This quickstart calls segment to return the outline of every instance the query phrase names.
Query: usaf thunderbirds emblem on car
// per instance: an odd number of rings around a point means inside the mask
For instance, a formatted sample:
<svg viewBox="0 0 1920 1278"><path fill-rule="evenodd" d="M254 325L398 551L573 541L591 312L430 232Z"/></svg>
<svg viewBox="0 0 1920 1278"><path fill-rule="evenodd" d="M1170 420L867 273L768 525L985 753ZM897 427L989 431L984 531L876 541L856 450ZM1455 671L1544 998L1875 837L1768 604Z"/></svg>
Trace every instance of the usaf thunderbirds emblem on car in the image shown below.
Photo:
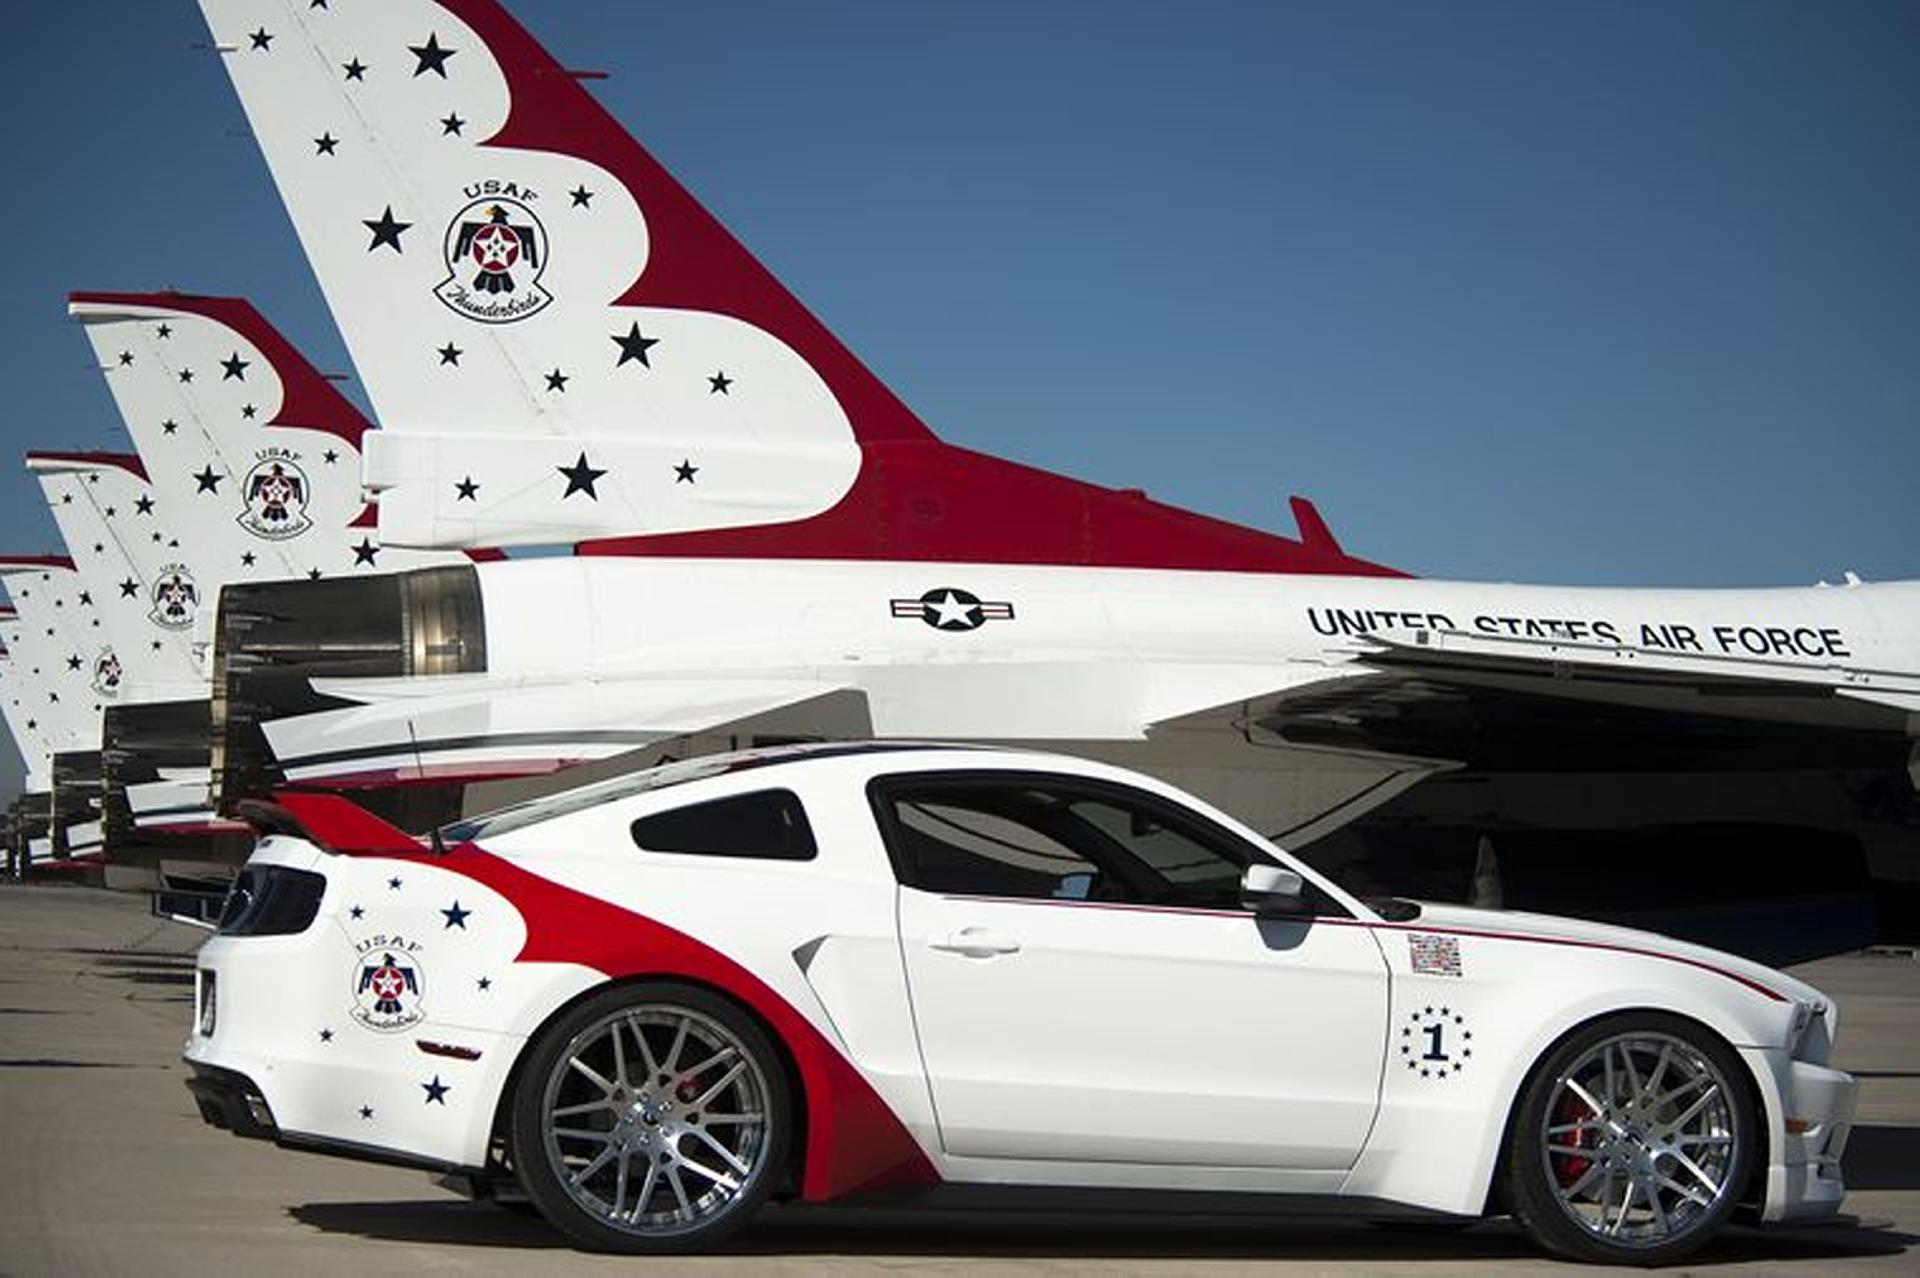
<svg viewBox="0 0 1920 1278"><path fill-rule="evenodd" d="M164 565L151 590L151 609L148 615L155 624L171 630L183 630L192 626L199 601L197 587L190 569L185 564Z"/></svg>
<svg viewBox="0 0 1920 1278"><path fill-rule="evenodd" d="M259 451L256 462L244 477L241 490L245 505L237 520L250 533L267 540L285 540L299 535L313 525L305 512L311 493L309 482L298 462L298 454L288 449L273 448Z"/></svg>
<svg viewBox="0 0 1920 1278"><path fill-rule="evenodd" d="M1014 618L1014 608L1010 602L984 602L971 592L954 588L935 588L916 598L891 600L891 613L894 618L917 618L936 629L953 632L975 630L989 620L1010 620Z"/></svg>
<svg viewBox="0 0 1920 1278"><path fill-rule="evenodd" d="M122 677L122 664L111 646L102 649L95 658L90 685L101 696L117 696Z"/></svg>
<svg viewBox="0 0 1920 1278"><path fill-rule="evenodd" d="M482 323L506 323L528 318L546 307L553 297L538 283L547 263L548 240L543 226L526 202L535 198L535 193L510 182L488 180L464 188L472 201L452 217L443 238L443 255L449 274L434 292L451 310Z"/></svg>
<svg viewBox="0 0 1920 1278"><path fill-rule="evenodd" d="M381 1032L400 1031L419 1022L425 1016L422 1005L424 976L417 951L418 945L398 937L378 936L360 944L352 983L353 1001L351 1016L364 1027Z"/></svg>

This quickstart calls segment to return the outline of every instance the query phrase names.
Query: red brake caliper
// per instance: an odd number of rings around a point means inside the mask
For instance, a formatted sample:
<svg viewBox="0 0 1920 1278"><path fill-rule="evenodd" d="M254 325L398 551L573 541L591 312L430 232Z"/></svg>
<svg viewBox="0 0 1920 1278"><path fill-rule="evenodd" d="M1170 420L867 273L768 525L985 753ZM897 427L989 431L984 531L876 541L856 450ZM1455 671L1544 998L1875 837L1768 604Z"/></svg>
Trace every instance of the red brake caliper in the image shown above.
<svg viewBox="0 0 1920 1278"><path fill-rule="evenodd" d="M1574 1094L1568 1092L1562 1094L1555 1108L1551 1126L1563 1126L1590 1120L1596 1117L1587 1105ZM1590 1159L1556 1153L1553 1165L1556 1177L1563 1188L1571 1186L1593 1165ZM1579 1148L1591 1147L1594 1133L1588 1128L1573 1131L1554 1143Z"/></svg>

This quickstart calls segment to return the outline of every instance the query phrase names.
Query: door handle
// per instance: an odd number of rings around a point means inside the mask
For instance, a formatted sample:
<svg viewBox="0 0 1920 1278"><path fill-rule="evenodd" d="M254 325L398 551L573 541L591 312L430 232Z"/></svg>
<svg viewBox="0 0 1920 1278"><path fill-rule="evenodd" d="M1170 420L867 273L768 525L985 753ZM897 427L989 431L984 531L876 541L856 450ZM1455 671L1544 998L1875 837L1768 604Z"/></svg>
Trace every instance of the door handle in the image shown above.
<svg viewBox="0 0 1920 1278"><path fill-rule="evenodd" d="M969 957L982 958L1018 952L1021 947L1018 941L1003 936L985 928L967 927L945 935L931 938L928 945L934 950L956 953Z"/></svg>

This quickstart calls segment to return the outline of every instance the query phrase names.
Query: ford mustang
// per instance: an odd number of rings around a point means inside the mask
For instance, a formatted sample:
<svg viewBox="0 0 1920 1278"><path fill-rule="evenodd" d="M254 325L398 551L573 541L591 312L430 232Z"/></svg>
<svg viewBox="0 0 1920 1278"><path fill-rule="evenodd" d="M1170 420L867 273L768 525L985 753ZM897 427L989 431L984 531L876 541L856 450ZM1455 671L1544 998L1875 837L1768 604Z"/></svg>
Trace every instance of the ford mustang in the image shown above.
<svg viewBox="0 0 1920 1278"><path fill-rule="evenodd" d="M207 1121L241 1135L512 1186L580 1246L634 1252L713 1248L771 1199L1044 1203L1298 1207L1447 1223L1509 1213L1545 1248L1576 1259L1649 1264L1690 1255L1738 1212L1768 1223L1837 1211L1855 1082L1828 1066L1837 1019L1832 1002L1802 982L1738 958L1645 933L1539 916L1356 898L1230 817L1154 779L1087 761L1008 750L875 744L767 749L689 760L585 786L411 837L334 795L286 793L247 812L261 835L199 960L189 1084Z"/></svg>

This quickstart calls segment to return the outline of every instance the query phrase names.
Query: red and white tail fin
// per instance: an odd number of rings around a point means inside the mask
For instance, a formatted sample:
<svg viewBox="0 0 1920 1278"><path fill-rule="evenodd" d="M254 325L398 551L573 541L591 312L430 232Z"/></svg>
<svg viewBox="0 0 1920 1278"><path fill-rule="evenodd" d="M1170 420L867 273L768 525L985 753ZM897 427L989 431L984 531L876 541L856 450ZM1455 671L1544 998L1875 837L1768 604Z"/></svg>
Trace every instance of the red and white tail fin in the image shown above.
<svg viewBox="0 0 1920 1278"><path fill-rule="evenodd" d="M110 524L133 551L177 549L160 564L145 554L138 577L146 594L169 571L184 570L209 606L219 583L372 573L458 562L461 555L380 546L360 488L360 449L370 430L365 417L244 300L169 293L75 293L68 310L81 322L141 460L151 490L143 504L118 506ZM87 553L68 538L84 568Z"/></svg>
<svg viewBox="0 0 1920 1278"><path fill-rule="evenodd" d="M383 427L368 470L389 542L543 540L793 520L830 508L859 472L858 438L925 438L926 428L493 2L408 0L317 9L284 0L202 0L206 18Z"/></svg>
<svg viewBox="0 0 1920 1278"><path fill-rule="evenodd" d="M73 604L81 608L88 640L76 654L88 676L94 699L106 704L205 697L207 685L193 647L193 629L206 579L203 549L185 545L162 518L138 457L120 453L28 453L27 466L37 477L78 573L80 590Z"/></svg>
<svg viewBox="0 0 1920 1278"><path fill-rule="evenodd" d="M480 546L581 539L583 552L1012 562L1290 572L1384 573L1326 538L1304 542L1247 529L944 445L640 146L495 0L407 0L314 6L299 0L201 0L212 34L384 429L370 438L365 473L387 544Z"/></svg>
<svg viewBox="0 0 1920 1278"><path fill-rule="evenodd" d="M72 560L62 556L0 556L0 584L4 584L14 616L0 623L0 642L4 642L8 658L0 682L6 705L5 717L28 768L28 791L51 789L53 753L99 750L102 700L90 684L94 675L92 659L102 632Z"/></svg>

